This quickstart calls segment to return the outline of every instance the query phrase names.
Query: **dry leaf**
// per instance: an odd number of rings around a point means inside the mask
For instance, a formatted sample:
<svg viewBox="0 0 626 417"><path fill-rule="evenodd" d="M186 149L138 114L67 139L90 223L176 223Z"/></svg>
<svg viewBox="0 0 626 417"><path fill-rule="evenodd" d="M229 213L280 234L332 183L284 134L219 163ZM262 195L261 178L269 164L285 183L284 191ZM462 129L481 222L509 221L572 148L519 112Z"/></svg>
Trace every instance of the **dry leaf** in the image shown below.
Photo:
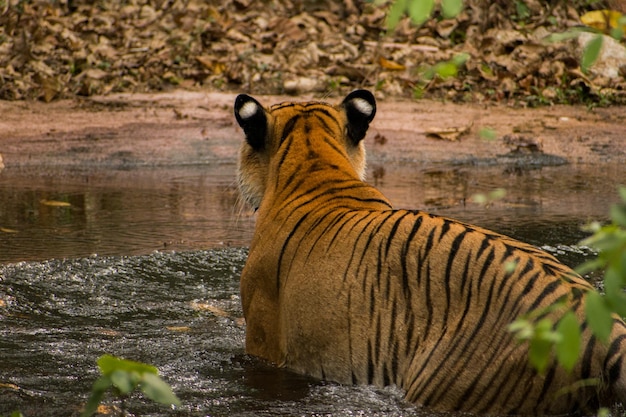
<svg viewBox="0 0 626 417"><path fill-rule="evenodd" d="M191 329L191 327L187 326L167 326L166 329L170 331L177 332L189 332Z"/></svg>
<svg viewBox="0 0 626 417"><path fill-rule="evenodd" d="M388 60L382 57L379 57L379 64L382 68L386 69L399 71L404 70L407 68L403 65L390 60Z"/></svg>
<svg viewBox="0 0 626 417"><path fill-rule="evenodd" d="M71 204L67 202L63 201L53 200L42 199L41 201L40 199L40 204L47 206L54 207L71 207Z"/></svg>
<svg viewBox="0 0 626 417"><path fill-rule="evenodd" d="M229 313L228 313L224 310L220 308L207 303L196 302L192 302L191 305L194 310L205 311L209 312L217 316L222 317L230 317Z"/></svg>
<svg viewBox="0 0 626 417"><path fill-rule="evenodd" d="M452 141L458 141L461 137L469 132L471 128L472 124L461 127L437 128L430 128L426 129L426 136L430 138Z"/></svg>
<svg viewBox="0 0 626 417"><path fill-rule="evenodd" d="M121 335L122 334L118 331L111 329L100 329L99 332L100 334L105 336L116 337Z"/></svg>
<svg viewBox="0 0 626 417"><path fill-rule="evenodd" d="M580 17L580 21L584 24L607 33L611 30L618 27L618 22L622 15L620 12L612 10L608 10L599 10L589 11ZM622 30L626 32L626 25L622 26Z"/></svg>
<svg viewBox="0 0 626 417"><path fill-rule="evenodd" d="M13 234L18 233L18 230L2 227L0 227L0 232Z"/></svg>

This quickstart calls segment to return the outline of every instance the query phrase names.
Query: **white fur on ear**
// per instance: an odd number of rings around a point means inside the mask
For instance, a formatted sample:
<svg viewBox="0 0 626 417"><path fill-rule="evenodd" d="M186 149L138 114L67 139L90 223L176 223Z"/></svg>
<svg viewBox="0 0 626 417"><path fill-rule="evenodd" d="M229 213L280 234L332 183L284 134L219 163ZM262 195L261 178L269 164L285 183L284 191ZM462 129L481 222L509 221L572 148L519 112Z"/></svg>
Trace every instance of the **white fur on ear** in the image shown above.
<svg viewBox="0 0 626 417"><path fill-rule="evenodd" d="M372 105L367 101L365 99L359 98L354 98L352 101L353 106L360 112L364 115L369 117L372 113L374 109Z"/></svg>
<svg viewBox="0 0 626 417"><path fill-rule="evenodd" d="M255 102L251 101L247 101L239 110L239 116L243 119L247 119L253 116L258 110L258 106Z"/></svg>

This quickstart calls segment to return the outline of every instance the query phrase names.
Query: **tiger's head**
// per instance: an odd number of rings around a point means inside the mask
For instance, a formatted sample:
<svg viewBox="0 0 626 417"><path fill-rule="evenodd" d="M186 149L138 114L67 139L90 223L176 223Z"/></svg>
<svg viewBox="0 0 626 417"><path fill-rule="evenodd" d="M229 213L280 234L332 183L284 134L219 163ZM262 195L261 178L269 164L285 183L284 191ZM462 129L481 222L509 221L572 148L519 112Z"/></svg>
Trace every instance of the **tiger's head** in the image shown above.
<svg viewBox="0 0 626 417"><path fill-rule="evenodd" d="M238 178L239 188L245 200L255 208L259 207L264 196L270 176L278 173L271 172L272 163L286 138L291 135L298 135L304 141L314 141L321 137L334 139L336 159L344 158L348 160L358 178L363 180L365 176L365 149L362 142L368 128L376 113L376 103L373 94L366 90L355 90L346 96L342 103L336 106L320 102L306 102L302 103L286 102L266 108L249 95L243 94L236 97L234 108L235 117L245 134L245 140L241 148L238 166ZM307 157L305 152L302 157Z"/></svg>

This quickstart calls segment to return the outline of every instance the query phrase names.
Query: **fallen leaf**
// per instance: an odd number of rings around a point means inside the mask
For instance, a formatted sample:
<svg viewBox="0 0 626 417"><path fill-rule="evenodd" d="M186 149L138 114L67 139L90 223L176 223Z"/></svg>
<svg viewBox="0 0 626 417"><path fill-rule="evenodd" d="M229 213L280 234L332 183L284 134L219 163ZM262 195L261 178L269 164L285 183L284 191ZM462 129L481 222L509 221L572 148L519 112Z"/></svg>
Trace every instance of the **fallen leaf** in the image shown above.
<svg viewBox="0 0 626 417"><path fill-rule="evenodd" d="M407 68L403 65L390 60L388 60L382 57L379 57L379 64L382 68L386 69L399 71L404 70Z"/></svg>
<svg viewBox="0 0 626 417"><path fill-rule="evenodd" d="M471 128L472 124L464 126L460 127L436 128L428 128L426 131L426 136L430 138L452 141L457 141L464 135L468 133Z"/></svg>
<svg viewBox="0 0 626 417"><path fill-rule="evenodd" d="M39 202L43 205L53 207L71 207L71 204L67 202L64 201L52 200L43 199Z"/></svg>
<svg viewBox="0 0 626 417"><path fill-rule="evenodd" d="M191 306L194 310L205 311L209 312L217 316L222 317L230 317L229 313L228 313L224 310L220 308L207 303L197 302L192 302Z"/></svg>
<svg viewBox="0 0 626 417"><path fill-rule="evenodd" d="M580 17L581 22L586 25L607 33L612 29L617 28L619 24L619 20L622 16L622 13L614 10L605 10L596 10L587 12ZM626 25L623 25L621 30L626 31Z"/></svg>
<svg viewBox="0 0 626 417"><path fill-rule="evenodd" d="M102 329L98 332L102 335L107 336L116 337L121 335L121 333L115 330L109 329Z"/></svg>
<svg viewBox="0 0 626 417"><path fill-rule="evenodd" d="M191 327L187 326L167 326L166 329L170 331L177 332L189 332L191 329Z"/></svg>
<svg viewBox="0 0 626 417"><path fill-rule="evenodd" d="M13 234L18 233L18 230L2 227L0 227L0 232Z"/></svg>

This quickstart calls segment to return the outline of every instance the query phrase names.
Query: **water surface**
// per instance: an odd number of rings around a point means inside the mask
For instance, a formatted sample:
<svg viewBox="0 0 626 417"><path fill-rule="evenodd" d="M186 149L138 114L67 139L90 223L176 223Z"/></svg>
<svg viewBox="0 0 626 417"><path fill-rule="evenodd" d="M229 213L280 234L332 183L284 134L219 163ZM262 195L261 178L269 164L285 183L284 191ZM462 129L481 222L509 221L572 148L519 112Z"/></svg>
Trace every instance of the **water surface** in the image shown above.
<svg viewBox="0 0 626 417"><path fill-rule="evenodd" d="M397 390L345 386L313 380L266 366L243 354L244 331L238 284L255 222L250 210L237 207L237 195L233 186L234 165L86 172L49 171L45 173L4 170L0 175L0 314L0 416L19 408L26 416L59 416L78 415L98 374L95 361L104 352L156 365L184 403L176 412L133 395L124 405L132 415L231 416L331 415L336 416L426 416L431 414L405 403ZM398 207L420 208L487 227L545 248L572 266L590 257L590 252L576 243L586 235L579 227L592 219L605 220L611 203L617 200L615 186L626 177L626 167L607 165L601 167L571 166L523 168L512 166L466 165L407 165L386 166L371 164L370 177ZM474 202L475 194L487 194L498 187L506 189L505 197L483 206ZM106 401L109 413L116 413L121 404L109 397Z"/></svg>

